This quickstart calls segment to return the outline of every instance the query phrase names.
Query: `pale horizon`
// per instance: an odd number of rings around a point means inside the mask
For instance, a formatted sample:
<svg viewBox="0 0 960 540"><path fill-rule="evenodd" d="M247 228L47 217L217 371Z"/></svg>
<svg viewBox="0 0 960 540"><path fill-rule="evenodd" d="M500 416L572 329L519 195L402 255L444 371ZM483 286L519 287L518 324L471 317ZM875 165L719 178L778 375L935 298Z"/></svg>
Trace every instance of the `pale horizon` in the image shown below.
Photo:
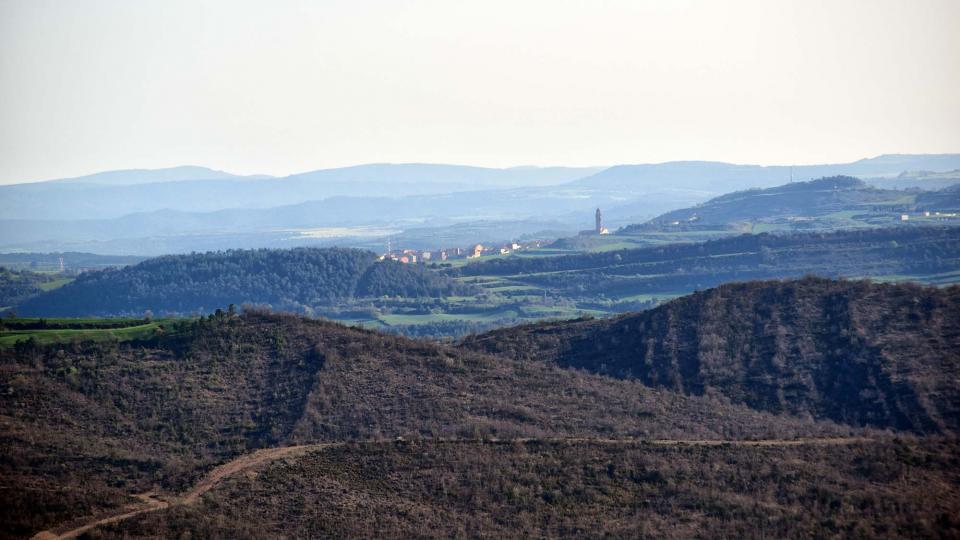
<svg viewBox="0 0 960 540"><path fill-rule="evenodd" d="M156 169L190 164L241 174L283 175L371 163L441 163L484 167L553 166L600 167L623 164L700 161L766 165L845 163L884 154L942 154L960 150L960 38L955 31L960 3L943 0L863 2L605 2L591 5L569 2L326 2L283 1L266 8L254 2L126 2L114 0L72 2L5 0L0 5L0 184L40 181L121 169Z"/></svg>
<svg viewBox="0 0 960 540"><path fill-rule="evenodd" d="M913 155L917 156L960 155L960 152L919 153L890 152L892 153L877 154L849 160L833 162L820 161L801 163L756 163L738 162L726 160L682 159L662 161L639 162L639 161L605 164L582 165L526 164L500 166L496 165L481 165L466 163L452 163L409 161L356 163L326 167L317 167L280 174L267 171L239 171L228 168L194 163L175 164L152 167L130 167L114 169L100 169L74 174L70 174L55 178L39 178L7 183L2 185L11 185L17 183L34 183L84 177L107 172L144 170L150 171L188 167L198 167L240 176L267 176L280 178L322 170L341 169L374 165L424 165L457 166L496 169L549 168L557 167L564 168L604 169L617 166L646 165L657 165L669 163L700 162L723 163L733 165L771 167L782 167L847 164L880 157L886 155Z"/></svg>

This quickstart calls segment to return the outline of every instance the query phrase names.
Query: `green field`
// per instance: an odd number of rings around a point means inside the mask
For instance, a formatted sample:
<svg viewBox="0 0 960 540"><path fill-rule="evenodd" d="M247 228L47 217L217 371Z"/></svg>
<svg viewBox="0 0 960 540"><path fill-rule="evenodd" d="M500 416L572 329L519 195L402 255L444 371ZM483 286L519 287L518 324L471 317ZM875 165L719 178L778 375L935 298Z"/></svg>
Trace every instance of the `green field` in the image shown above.
<svg viewBox="0 0 960 540"><path fill-rule="evenodd" d="M511 310L498 310L494 311L487 311L475 313L466 313L408 314L386 314L379 317L381 321L391 326L398 325L408 325L425 324L438 322L457 321L486 322L494 322L500 319L518 317L518 312Z"/></svg>
<svg viewBox="0 0 960 540"><path fill-rule="evenodd" d="M147 339L154 336L161 329L169 326L173 319L154 320L146 323L139 319L84 319L53 318L49 319L8 319L3 321L4 326L0 330L0 347L12 347L18 342L33 339L39 344L46 344L91 341L99 342L112 341L117 342ZM42 320L55 328L25 329L9 328L7 324L14 326L40 322ZM92 328L88 326L100 324L111 328ZM112 327L129 321L130 326Z"/></svg>
<svg viewBox="0 0 960 540"><path fill-rule="evenodd" d="M386 325L378 319L368 318L333 318L334 321L348 326L361 327L367 329L378 329L382 328Z"/></svg>
<svg viewBox="0 0 960 540"><path fill-rule="evenodd" d="M143 323L145 319L139 318L80 318L36 317L18 317L14 318L6 318L0 319L3 325L14 328L25 325L36 324L43 322L49 325L67 325L72 327L85 326L101 327L130 326L138 325Z"/></svg>
<svg viewBox="0 0 960 540"><path fill-rule="evenodd" d="M44 291L50 291L61 287L73 281L75 278L62 278L39 284L37 287Z"/></svg>
<svg viewBox="0 0 960 540"><path fill-rule="evenodd" d="M665 302L689 294L685 292L675 293L663 292L665 293L642 294L620 297L616 298L619 301L648 302L652 301L661 302Z"/></svg>

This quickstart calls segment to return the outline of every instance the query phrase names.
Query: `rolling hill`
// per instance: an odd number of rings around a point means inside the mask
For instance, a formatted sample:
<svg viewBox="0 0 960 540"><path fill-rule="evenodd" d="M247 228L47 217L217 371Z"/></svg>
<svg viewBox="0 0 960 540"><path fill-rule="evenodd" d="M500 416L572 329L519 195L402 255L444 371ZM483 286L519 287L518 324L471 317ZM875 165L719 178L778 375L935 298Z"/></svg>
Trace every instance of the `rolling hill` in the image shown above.
<svg viewBox="0 0 960 540"><path fill-rule="evenodd" d="M776 186L792 180L803 181L824 177L840 175L862 177L894 177L905 171L915 171L920 170L942 172L960 169L960 154L935 154L927 155L889 154L842 164L765 166L757 165L744 165L705 161L681 161L656 164L621 165L609 168L575 182L579 185L623 189L636 189L641 186L661 185L712 192L719 192Z"/></svg>
<svg viewBox="0 0 960 540"><path fill-rule="evenodd" d="M955 170L937 172L931 171L906 171L895 177L889 178L868 178L866 179L870 184L880 188L889 189L900 189L917 188L929 191L934 191L960 184L960 169Z"/></svg>
<svg viewBox="0 0 960 540"><path fill-rule="evenodd" d="M926 191L916 195L915 204L924 211L934 213L941 211L956 213L960 208L960 184L946 187L942 189L933 191Z"/></svg>
<svg viewBox="0 0 960 540"><path fill-rule="evenodd" d="M138 501L127 494L158 490L169 495L185 491L214 466L257 449L301 444L432 439L480 440L495 437L736 440L811 437L845 437L862 432L828 422L774 415L702 397L682 395L538 362L524 362L292 316L251 311L239 316L225 314L167 325L152 338L135 342L38 345L27 343L0 352L0 514L3 536L23 536L79 518L112 511Z"/></svg>
<svg viewBox="0 0 960 540"><path fill-rule="evenodd" d="M305 172L277 178L261 175L241 176L202 167L188 166L165 169L111 171L69 179L0 186L0 220L64 220L113 218L129 214L165 210L209 212L231 208L263 208L295 204L338 196L355 197L387 192L392 197L472 191L526 188L564 187L571 190L602 191L609 194L641 194L670 189L709 194L782 184L790 179L805 180L823 176L846 175L866 177L894 177L906 171L946 172L960 169L960 154L937 155L887 155L845 164L802 166L765 166L693 161L603 167L518 167L501 169L439 164L370 164Z"/></svg>
<svg viewBox="0 0 960 540"><path fill-rule="evenodd" d="M16 307L20 315L45 317L141 315L148 310L161 314L207 313L230 304L260 304L280 310L312 313L314 307L327 306L356 299L381 297L436 298L469 292L473 289L418 265L405 265L391 261L379 262L372 252L339 248L323 249L300 248L291 250L240 250L160 257L122 268L84 273L65 287L29 299Z"/></svg>
<svg viewBox="0 0 960 540"><path fill-rule="evenodd" d="M722 396L732 402L771 412L807 416L845 423L926 433L959 433L960 424L960 287L938 288L905 284L895 285L807 278L799 280L735 283L686 296L649 311L608 319L536 324L505 329L466 338L464 348L531 361L544 361L630 380L691 395Z"/></svg>
<svg viewBox="0 0 960 540"><path fill-rule="evenodd" d="M675 210L661 215L645 224L626 227L621 232L627 234L634 231L651 230L687 230L724 228L754 231L759 227L791 229L840 228L847 227L889 225L901 221L901 214L912 214L913 221L923 220L922 212L930 210L954 212L960 209L960 192L950 187L940 191L901 191L875 188L856 178L837 176L805 182L798 182L770 188L737 192L717 197L694 207Z"/></svg>
<svg viewBox="0 0 960 540"><path fill-rule="evenodd" d="M330 245L311 233L321 229L327 238L340 238L339 244L365 248L369 239L423 227L441 228L464 223L483 224L482 234L466 238L464 244L510 239L517 227L534 217L565 222L564 233L587 228L592 209L603 207L611 228L642 222L668 211L693 206L728 191L775 186L790 180L789 168L702 162L675 162L659 164L598 168L526 167L499 169L433 164L373 164L315 171L280 178L242 177L191 167L157 171L122 171L69 180L0 186L0 251L86 251L103 254L152 256L216 249ZM953 154L933 156L884 156L850 164L795 167L794 178L843 174L878 175L893 178L907 170L925 170L937 175L960 168L960 158ZM831 227L849 226L857 221L840 212ZM540 233L541 229L522 227L520 234ZM900 216L888 211L885 223ZM509 226L497 227L496 222L512 222Z"/></svg>
<svg viewBox="0 0 960 540"><path fill-rule="evenodd" d="M254 310L165 324L150 337L119 343L24 343L0 353L0 533L5 537L76 530L98 537L402 536L426 529L440 535L515 536L588 534L680 536L705 527L731 535L763 529L774 535L951 534L958 507L956 441L931 434L957 433L960 290L808 279L731 285L685 297L658 309L608 320L542 324L477 336L456 347L407 339L321 321ZM897 435L861 428L862 424L885 428Z"/></svg>
<svg viewBox="0 0 960 540"><path fill-rule="evenodd" d="M66 287L19 302L16 312L22 316L141 316L149 309L154 315L208 313L231 304L255 303L278 309L363 324L418 336L454 336L544 318L573 318L584 312L602 315L650 308L667 299L731 281L799 277L809 274L831 277L868 277L883 281L916 281L944 285L960 282L960 228L931 226L783 234L743 235L705 242L554 256L504 256L464 264L408 265L376 263L373 253L356 250L302 248L291 250L242 250L162 257L122 269L84 273Z"/></svg>
<svg viewBox="0 0 960 540"><path fill-rule="evenodd" d="M271 178L266 175L238 175L227 172L199 166L180 166L160 169L135 169L108 171L77 177L46 181L50 183L61 184L74 184L124 186L169 182L179 182L209 180L260 179Z"/></svg>
<svg viewBox="0 0 960 540"><path fill-rule="evenodd" d="M675 296L733 281L795 277L811 274L829 277L870 277L883 280L917 280L940 284L957 283L960 278L960 227L894 227L829 232L741 235L698 243L676 243L644 248L544 257L508 257L474 263L449 271L465 281L491 282L496 286L514 286L571 299L581 299L583 308L596 307L622 311L632 309L629 303L620 308L617 303Z"/></svg>
<svg viewBox="0 0 960 540"><path fill-rule="evenodd" d="M454 192L544 186L564 183L595 173L599 168L527 167L499 169L437 164L371 164L343 168L325 169L276 178L262 175L243 177L199 167L182 167L154 170L111 171L79 178L0 186L0 220L66 220L115 218L130 214L168 210L187 212L210 212L233 208L265 208L291 205L337 197L362 197L377 193L388 194L393 197L450 193Z"/></svg>
<svg viewBox="0 0 960 540"><path fill-rule="evenodd" d="M225 200L213 185L209 191L199 185L192 186L196 191L183 200L184 194L176 190L147 197L152 206L176 207L198 205L192 211L170 210L137 211L118 217L69 220L66 215L41 220L42 212L29 219L0 219L0 249L10 251L87 251L99 253L149 256L221 249L287 246L310 246L337 241L338 245L356 245L358 239L383 245L386 236L427 227L444 230L462 225L479 229L479 233L459 238L458 245L501 239L508 240L542 230L536 223L545 218L564 223L562 229L570 233L586 226L594 208L619 203L639 194L557 186L458 192L400 196L403 189L353 182L349 189L363 191L365 196L318 195L316 200L263 207L271 198L267 195L251 197L259 206L206 211L210 205L218 206ZM664 188L646 193L644 208L627 215L649 217L672 208L685 206L702 200L711 195ZM305 190L282 191L289 200L302 200ZM449 246L436 239L424 247L435 249ZM232 192L246 190L243 186L227 186ZM113 191L107 197L119 196Z"/></svg>
<svg viewBox="0 0 960 540"><path fill-rule="evenodd" d="M60 287L72 279L61 276L37 273L25 270L13 270L0 266L0 312L19 304L46 291Z"/></svg>

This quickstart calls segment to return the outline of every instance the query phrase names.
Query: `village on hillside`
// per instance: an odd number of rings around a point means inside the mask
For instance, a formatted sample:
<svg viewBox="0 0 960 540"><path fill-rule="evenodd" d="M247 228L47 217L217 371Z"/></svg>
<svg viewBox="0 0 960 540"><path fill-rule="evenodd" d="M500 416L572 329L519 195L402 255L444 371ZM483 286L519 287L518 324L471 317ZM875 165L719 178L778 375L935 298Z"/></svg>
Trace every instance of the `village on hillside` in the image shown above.
<svg viewBox="0 0 960 540"><path fill-rule="evenodd" d="M489 255L508 255L515 252L539 248L548 243L543 240L522 241L524 242L513 241L500 245L485 245L478 243L466 248L456 247L447 249L429 250L402 249L393 250L388 241L388 247L386 252L380 255L380 260L391 260L406 264L436 262L460 259L473 259ZM595 235L606 235L611 233L603 224L601 210L597 208L595 214L595 228L579 232L580 236Z"/></svg>

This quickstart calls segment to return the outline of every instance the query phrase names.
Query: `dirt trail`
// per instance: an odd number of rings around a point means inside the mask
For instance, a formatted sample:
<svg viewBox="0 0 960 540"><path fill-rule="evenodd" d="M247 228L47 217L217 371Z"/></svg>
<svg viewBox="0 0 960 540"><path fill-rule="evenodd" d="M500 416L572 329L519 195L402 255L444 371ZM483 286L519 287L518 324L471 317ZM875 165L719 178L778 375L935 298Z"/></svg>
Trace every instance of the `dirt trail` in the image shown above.
<svg viewBox="0 0 960 540"><path fill-rule="evenodd" d="M119 514L106 517L93 521L81 526L63 533L57 533L51 530L41 532L31 537L35 540L47 540L76 538L89 530L102 525L119 522L144 513L164 509L169 507L170 503L155 498L153 493L133 495L146 505L138 509Z"/></svg>
<svg viewBox="0 0 960 540"><path fill-rule="evenodd" d="M124 508L125 512L97 519L81 526L64 532L58 532L54 529L40 532L33 536L32 540L47 540L76 538L89 530L99 526L119 522L146 513L161 510L172 506L193 504L204 494L213 488L225 478L242 471L270 461L311 451L339 445L344 443L328 443L322 444L271 448L259 450L243 456L215 468L202 479L188 492L180 497L164 500L157 499L153 493L133 495L144 503L142 507L132 510L128 507Z"/></svg>
<svg viewBox="0 0 960 540"><path fill-rule="evenodd" d="M221 480L236 473L263 463L286 457L300 454L313 450L332 447L343 443L329 443L323 444L283 447L264 449L240 457L223 465L217 467L201 480L188 492L176 501L176 504L193 504L204 494L217 485Z"/></svg>
<svg viewBox="0 0 960 540"><path fill-rule="evenodd" d="M346 445L341 442L271 448L259 450L239 457L215 468L197 483L191 490L179 497L160 499L153 493L132 495L143 502L143 506L133 509L129 506L122 509L120 513L100 518L64 532L56 532L57 528L40 532L33 536L32 540L50 540L75 538L95 527L118 522L146 513L161 510L173 506L193 504L224 479L237 473L277 459L299 455L312 451ZM434 440L431 442L454 443L510 444L518 442L580 443L622 445L697 446L753 446L760 447L814 445L840 445L867 442L872 439L849 437L839 438L781 440L658 440L624 439L556 438L532 438L479 440L451 439ZM396 440L384 441L366 441L383 444L395 444Z"/></svg>

